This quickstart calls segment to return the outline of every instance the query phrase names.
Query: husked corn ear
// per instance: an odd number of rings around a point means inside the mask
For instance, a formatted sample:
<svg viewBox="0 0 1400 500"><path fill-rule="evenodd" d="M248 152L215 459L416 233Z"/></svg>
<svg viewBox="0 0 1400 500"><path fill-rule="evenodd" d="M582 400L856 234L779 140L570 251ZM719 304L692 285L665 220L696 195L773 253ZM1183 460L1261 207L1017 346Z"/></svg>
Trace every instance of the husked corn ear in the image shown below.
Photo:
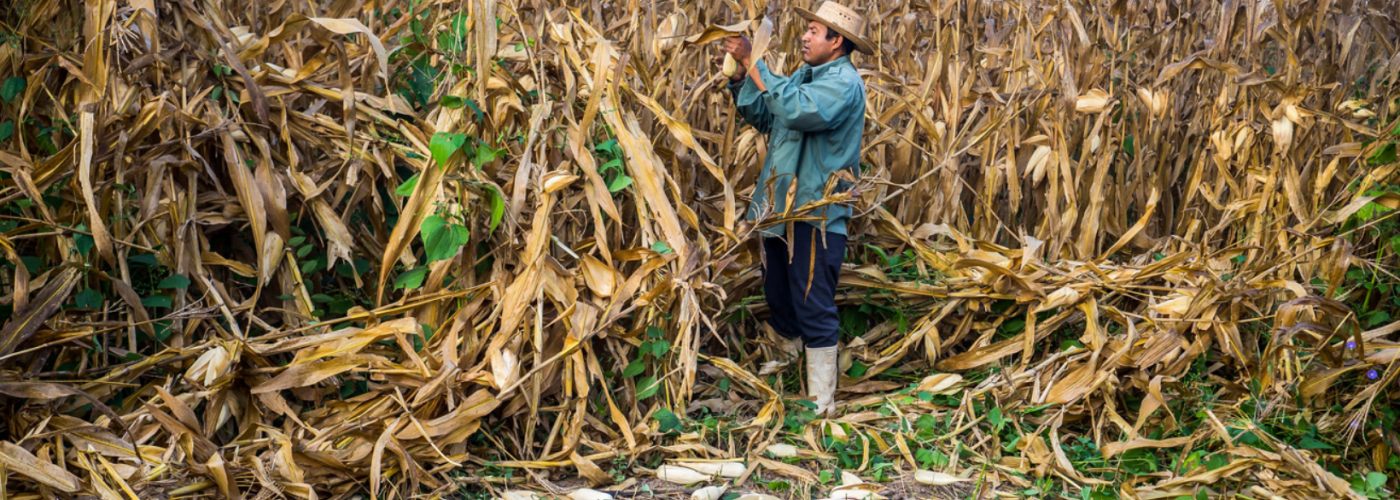
<svg viewBox="0 0 1400 500"><path fill-rule="evenodd" d="M945 485L966 481L969 479L959 477L944 473L924 470L918 470L915 474L915 480L923 484L938 485Z"/></svg>
<svg viewBox="0 0 1400 500"><path fill-rule="evenodd" d="M656 472L656 476L663 480L682 485L698 483L708 480L711 476L686 467L671 465L661 465Z"/></svg>
<svg viewBox="0 0 1400 500"><path fill-rule="evenodd" d="M732 77L737 71L737 61L733 58L731 54L727 53L726 52L723 64L722 73L728 77Z"/></svg>
<svg viewBox="0 0 1400 500"><path fill-rule="evenodd" d="M708 463L700 462L682 462L677 465L689 468L706 475L715 476L720 476L730 478L737 478L746 470L746 466L742 463L736 462L712 462Z"/></svg>
<svg viewBox="0 0 1400 500"><path fill-rule="evenodd" d="M696 489L691 495L691 500L720 500L727 489L727 486L712 486Z"/></svg>
<svg viewBox="0 0 1400 500"><path fill-rule="evenodd" d="M573 500L613 500L613 496L607 493L587 488L582 488L568 494L568 497Z"/></svg>

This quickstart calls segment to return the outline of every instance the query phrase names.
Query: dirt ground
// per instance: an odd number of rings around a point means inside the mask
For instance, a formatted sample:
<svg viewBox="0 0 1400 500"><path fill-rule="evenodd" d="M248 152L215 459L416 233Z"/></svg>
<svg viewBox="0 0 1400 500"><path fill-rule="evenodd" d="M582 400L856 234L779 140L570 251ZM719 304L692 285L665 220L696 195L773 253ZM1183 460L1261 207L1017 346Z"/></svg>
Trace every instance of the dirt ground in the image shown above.
<svg viewBox="0 0 1400 500"><path fill-rule="evenodd" d="M891 500L964 500L975 490L974 483L961 483L939 486L922 484L914 480L911 475L880 484L885 487L877 493ZM688 487L674 484L652 476L640 476L627 479L621 483L593 488L608 493L619 499L664 498L688 498L698 487ZM731 486L727 493L763 493L783 499L808 499L807 489L792 483L794 487L780 491L773 491L764 486L766 482L789 479L783 476L755 471L742 486L736 487ZM579 488L586 488L590 486L585 479L578 477L568 477L549 481L562 496ZM700 487L717 485L720 483L711 483Z"/></svg>

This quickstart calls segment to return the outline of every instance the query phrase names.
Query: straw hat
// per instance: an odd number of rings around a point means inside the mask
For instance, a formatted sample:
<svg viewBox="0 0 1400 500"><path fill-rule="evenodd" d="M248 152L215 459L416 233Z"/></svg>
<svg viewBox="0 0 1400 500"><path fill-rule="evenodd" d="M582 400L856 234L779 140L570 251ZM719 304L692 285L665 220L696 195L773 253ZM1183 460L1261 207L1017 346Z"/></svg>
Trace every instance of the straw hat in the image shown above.
<svg viewBox="0 0 1400 500"><path fill-rule="evenodd" d="M874 54L874 44L861 35L864 31L866 21L863 16L851 9L834 1L825 1L815 13L804 8L794 8L800 15L811 21L820 22L854 43L858 51L867 54Z"/></svg>

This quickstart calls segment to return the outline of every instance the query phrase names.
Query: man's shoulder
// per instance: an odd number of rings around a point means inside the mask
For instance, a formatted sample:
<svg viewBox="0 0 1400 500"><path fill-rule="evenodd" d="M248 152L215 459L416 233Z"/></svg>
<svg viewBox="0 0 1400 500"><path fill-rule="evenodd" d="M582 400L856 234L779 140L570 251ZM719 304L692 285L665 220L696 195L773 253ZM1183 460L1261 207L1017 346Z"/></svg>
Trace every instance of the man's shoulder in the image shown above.
<svg viewBox="0 0 1400 500"><path fill-rule="evenodd" d="M844 59L833 64L822 76L826 78L838 79L850 85L854 86L863 87L864 83L857 69L849 59Z"/></svg>

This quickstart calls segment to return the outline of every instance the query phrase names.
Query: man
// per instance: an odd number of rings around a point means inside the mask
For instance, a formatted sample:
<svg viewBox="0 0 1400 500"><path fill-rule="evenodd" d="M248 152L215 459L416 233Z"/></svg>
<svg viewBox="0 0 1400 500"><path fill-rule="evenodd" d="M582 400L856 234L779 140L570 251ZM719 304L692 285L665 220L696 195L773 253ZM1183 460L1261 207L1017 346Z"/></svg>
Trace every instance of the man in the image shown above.
<svg viewBox="0 0 1400 500"><path fill-rule="evenodd" d="M769 137L769 149L747 216L750 220L796 208L821 199L832 177L843 178L842 169L853 176L859 168L865 113L865 87L850 59L853 50L873 54L873 44L861 37L865 23L862 16L843 6L828 0L814 13L804 9L796 9L809 22L801 40L804 65L788 78L773 74L762 60L751 60L751 45L745 37L727 37L723 50L735 59L740 68L727 85L744 120ZM780 225L763 230L764 288L771 313L768 324L780 337L778 350L795 359L805 345L807 360L807 389L819 415L834 416L838 369L839 316L833 299L846 245L846 224L852 213L851 207L832 204L806 214L819 220Z"/></svg>

